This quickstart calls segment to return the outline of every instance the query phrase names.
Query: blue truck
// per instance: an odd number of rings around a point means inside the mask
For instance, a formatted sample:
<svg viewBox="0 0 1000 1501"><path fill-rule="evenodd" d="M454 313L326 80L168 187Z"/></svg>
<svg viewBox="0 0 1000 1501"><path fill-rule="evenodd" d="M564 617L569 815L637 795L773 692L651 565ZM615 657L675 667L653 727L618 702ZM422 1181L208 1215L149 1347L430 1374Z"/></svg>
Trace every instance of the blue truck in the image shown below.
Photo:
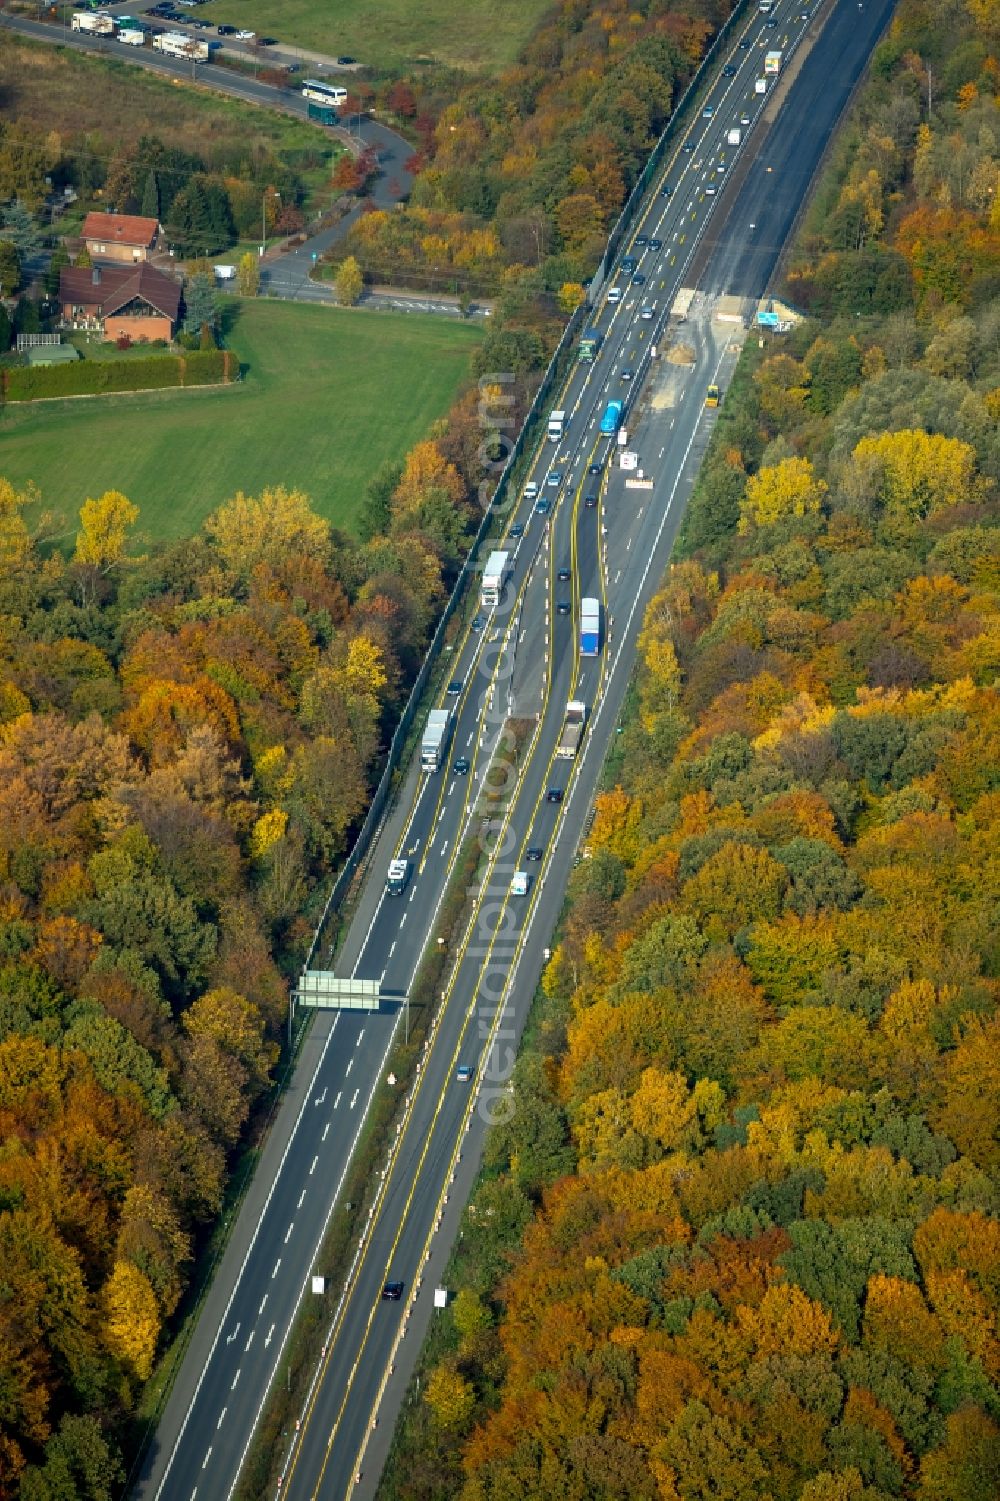
<svg viewBox="0 0 1000 1501"><path fill-rule="evenodd" d="M622 419L623 406L622 402L613 400L608 403L600 422L600 430L602 434L613 436L618 432Z"/></svg>

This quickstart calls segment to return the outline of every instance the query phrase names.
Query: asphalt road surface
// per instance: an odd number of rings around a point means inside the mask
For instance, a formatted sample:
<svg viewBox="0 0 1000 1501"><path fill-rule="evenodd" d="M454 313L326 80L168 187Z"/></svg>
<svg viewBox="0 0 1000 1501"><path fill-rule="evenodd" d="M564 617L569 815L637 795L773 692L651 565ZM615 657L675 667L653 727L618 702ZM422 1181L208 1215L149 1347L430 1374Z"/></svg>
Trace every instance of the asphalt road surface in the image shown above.
<svg viewBox="0 0 1000 1501"><path fill-rule="evenodd" d="M698 116L664 168L630 248L643 281L621 274L609 283L622 293L594 314L603 338L595 362L576 366L558 403L569 415L563 439L542 445L530 476L547 508L525 496L510 519L511 576L501 606L482 613L455 646L439 704L455 715L446 764L433 775L413 767L381 836L337 972L380 981L384 994L405 995L426 945L435 943L438 907L465 839L479 833L489 857L468 926L455 940L445 994L383 1176L344 1283L323 1293L327 1345L294 1431L283 1441L281 1497L373 1496L391 1433L489 1120L505 1108L516 1046L628 680L643 609L661 578L715 415L703 405L707 383L727 384L754 303L731 307L728 295L765 291L782 244L778 227L791 224L825 141L891 9L839 1L824 29L781 0L773 27L754 14L730 57L735 77L718 76L708 99L712 118ZM285 1375L285 1347L295 1313L311 1292L310 1277L365 1113L405 1010L385 1001L378 1012L317 1014L137 1486L143 1501L230 1497L271 1386ZM776 93L755 94L765 48L793 51L807 31L812 44L772 121ZM589 721L580 755L571 761L555 754L569 698L586 701ZM482 837L483 774L501 752L509 766L508 792ZM598 656L580 654L580 598L600 600L603 638ZM626 445L600 433L600 419L609 399L625 402ZM532 721L528 738L516 757L502 737L508 713ZM384 871L394 855L411 862L404 893L388 896ZM751 157L785 167L784 175L750 167L742 187L734 184ZM732 120L750 116L737 150L726 144ZM389 1279L405 1284L399 1303L380 1298ZM516 871L531 875L526 896L510 894ZM635 454L636 469L620 468L621 450Z"/></svg>

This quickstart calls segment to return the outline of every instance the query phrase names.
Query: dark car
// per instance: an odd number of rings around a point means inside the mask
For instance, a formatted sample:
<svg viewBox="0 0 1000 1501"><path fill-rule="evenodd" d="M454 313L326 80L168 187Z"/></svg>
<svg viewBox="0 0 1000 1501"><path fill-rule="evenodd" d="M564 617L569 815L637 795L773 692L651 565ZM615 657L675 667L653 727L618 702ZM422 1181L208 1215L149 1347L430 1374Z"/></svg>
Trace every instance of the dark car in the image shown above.
<svg viewBox="0 0 1000 1501"><path fill-rule="evenodd" d="M635 237L633 244L634 248L643 248L647 246L648 242L648 238L645 234L640 234Z"/></svg>
<svg viewBox="0 0 1000 1501"><path fill-rule="evenodd" d="M546 801L555 804L560 804L563 799L563 790L558 788L549 788L546 792Z"/></svg>
<svg viewBox="0 0 1000 1501"><path fill-rule="evenodd" d="M557 600L556 609L558 615L563 616L569 615L571 611L571 605L569 600Z"/></svg>
<svg viewBox="0 0 1000 1501"><path fill-rule="evenodd" d="M266 47L274 46L278 45L278 39L268 36L264 36L257 39L259 46Z"/></svg>
<svg viewBox="0 0 1000 1501"><path fill-rule="evenodd" d="M357 60L353 57L348 55L342 55L337 58L337 64L340 66L350 66L355 64Z"/></svg>
<svg viewBox="0 0 1000 1501"><path fill-rule="evenodd" d="M235 36L237 29L235 26L227 24L218 25L218 34L222 36Z"/></svg>
<svg viewBox="0 0 1000 1501"><path fill-rule="evenodd" d="M593 476L599 476L602 472L602 467L600 463L595 462L588 465L588 475Z"/></svg>
<svg viewBox="0 0 1000 1501"><path fill-rule="evenodd" d="M631 280L632 284L637 286L645 284L646 278L644 273L637 272L633 274Z"/></svg>
<svg viewBox="0 0 1000 1501"><path fill-rule="evenodd" d="M522 537L524 533L524 523L515 523L510 526L508 533L509 538L516 540Z"/></svg>
<svg viewBox="0 0 1000 1501"><path fill-rule="evenodd" d="M470 768L470 763L467 757L461 756L456 758L453 764L453 769L457 775L468 775Z"/></svg>
<svg viewBox="0 0 1000 1501"><path fill-rule="evenodd" d="M401 1300L405 1284L401 1281L389 1281L384 1284L381 1296L383 1300L392 1301L397 1301Z"/></svg>
<svg viewBox="0 0 1000 1501"><path fill-rule="evenodd" d="M299 73L302 69L302 65L294 62L285 65L285 69L286 73L291 74Z"/></svg>
<svg viewBox="0 0 1000 1501"><path fill-rule="evenodd" d="M559 581L569 581L571 577L571 570L567 567L562 567L558 569L557 577Z"/></svg>
<svg viewBox="0 0 1000 1501"><path fill-rule="evenodd" d="M462 679L455 678L448 683L447 690L447 694L451 696L456 696L462 693L464 683Z"/></svg>
<svg viewBox="0 0 1000 1501"><path fill-rule="evenodd" d="M684 142L683 150L687 153L693 153L695 149L695 141L689 140Z"/></svg>
<svg viewBox="0 0 1000 1501"><path fill-rule="evenodd" d="M655 252L662 250L662 239L654 237L650 239L649 244L650 249Z"/></svg>
<svg viewBox="0 0 1000 1501"><path fill-rule="evenodd" d="M486 618L483 614L479 613L473 619L471 623L471 630L478 632L485 628Z"/></svg>
<svg viewBox="0 0 1000 1501"><path fill-rule="evenodd" d="M585 508L595 508L597 504L597 496L595 492L590 492L585 497Z"/></svg>
<svg viewBox="0 0 1000 1501"><path fill-rule="evenodd" d="M536 514L543 516L548 515L551 510L551 502L548 498L542 497L537 500L534 509Z"/></svg>
<svg viewBox="0 0 1000 1501"><path fill-rule="evenodd" d="M749 50L752 44L748 38L742 38L738 44L739 50Z"/></svg>
<svg viewBox="0 0 1000 1501"><path fill-rule="evenodd" d="M526 860L530 862L538 862L542 860L544 852L543 847L539 846L532 846L527 849L525 853Z"/></svg>
<svg viewBox="0 0 1000 1501"><path fill-rule="evenodd" d="M674 189L672 185L666 184L661 190L661 196L667 199L673 196Z"/></svg>

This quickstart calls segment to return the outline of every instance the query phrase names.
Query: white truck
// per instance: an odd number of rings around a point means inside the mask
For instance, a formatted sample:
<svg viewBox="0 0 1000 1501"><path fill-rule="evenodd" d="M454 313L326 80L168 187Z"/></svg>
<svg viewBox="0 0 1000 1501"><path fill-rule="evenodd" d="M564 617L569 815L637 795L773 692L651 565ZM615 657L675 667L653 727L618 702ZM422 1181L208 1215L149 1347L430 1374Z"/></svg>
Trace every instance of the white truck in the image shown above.
<svg viewBox="0 0 1000 1501"><path fill-rule="evenodd" d="M550 441L557 442L562 438L565 428L566 414L564 410L553 410L549 415L547 432Z"/></svg>
<svg viewBox="0 0 1000 1501"><path fill-rule="evenodd" d="M484 609L492 609L498 605L510 572L508 551L492 551L489 556L483 573L481 587L481 604Z"/></svg>
<svg viewBox="0 0 1000 1501"><path fill-rule="evenodd" d="M119 27L115 39L126 45L141 47L144 43L145 35L143 31L133 26Z"/></svg>
<svg viewBox="0 0 1000 1501"><path fill-rule="evenodd" d="M764 66L764 72L766 77L777 77L781 73L783 62L783 52L779 49L769 50L765 55Z"/></svg>
<svg viewBox="0 0 1000 1501"><path fill-rule="evenodd" d="M409 881L412 869L411 863L407 859L400 858L390 861L387 872L386 887L387 895L402 895Z"/></svg>
<svg viewBox="0 0 1000 1501"><path fill-rule="evenodd" d="M579 700L570 700L567 705L562 734L556 750L556 757L567 759L575 759L582 738L586 722L587 710L586 704Z"/></svg>
<svg viewBox="0 0 1000 1501"><path fill-rule="evenodd" d="M738 127L729 128L727 135L727 145L734 147L738 147L741 142L741 129Z"/></svg>
<svg viewBox="0 0 1000 1501"><path fill-rule="evenodd" d="M86 12L73 12L71 20L71 29L77 31L100 35L113 35L115 28L115 21L111 16Z"/></svg>
<svg viewBox="0 0 1000 1501"><path fill-rule="evenodd" d="M764 95L767 90L767 81L766 77L758 77L755 82L755 93L759 95Z"/></svg>
<svg viewBox="0 0 1000 1501"><path fill-rule="evenodd" d="M208 61L210 54L208 42L193 38L184 33L176 32L168 32L153 37L153 48L167 55L189 60Z"/></svg>
<svg viewBox="0 0 1000 1501"><path fill-rule="evenodd" d="M443 763L452 732L453 718L451 711L444 709L434 709L430 711L421 742L421 768L429 772L437 772Z"/></svg>

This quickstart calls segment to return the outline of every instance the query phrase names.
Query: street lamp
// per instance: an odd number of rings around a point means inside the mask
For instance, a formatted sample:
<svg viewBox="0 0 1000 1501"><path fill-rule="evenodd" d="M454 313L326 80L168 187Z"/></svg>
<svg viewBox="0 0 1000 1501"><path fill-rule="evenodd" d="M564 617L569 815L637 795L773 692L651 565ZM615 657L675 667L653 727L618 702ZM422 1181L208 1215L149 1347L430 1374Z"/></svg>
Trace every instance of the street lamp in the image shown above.
<svg viewBox="0 0 1000 1501"><path fill-rule="evenodd" d="M262 195L262 233L260 249L260 257L263 258L265 252L266 240L266 208L267 188L265 188ZM280 201L281 196L279 192L275 191L273 196Z"/></svg>

